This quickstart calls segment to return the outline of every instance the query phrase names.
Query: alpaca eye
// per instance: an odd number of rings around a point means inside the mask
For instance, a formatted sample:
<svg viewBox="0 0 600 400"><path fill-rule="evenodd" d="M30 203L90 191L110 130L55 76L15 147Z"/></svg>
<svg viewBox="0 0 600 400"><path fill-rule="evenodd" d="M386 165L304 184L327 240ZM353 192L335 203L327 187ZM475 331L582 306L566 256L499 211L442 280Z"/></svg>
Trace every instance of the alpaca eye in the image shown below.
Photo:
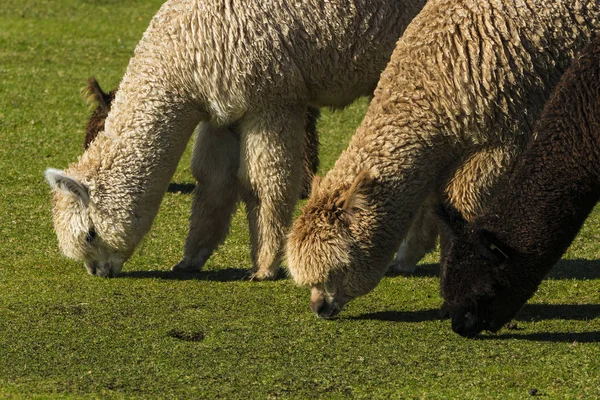
<svg viewBox="0 0 600 400"><path fill-rule="evenodd" d="M87 233L85 239L87 243L91 243L96 237L96 232L94 228L92 227Z"/></svg>

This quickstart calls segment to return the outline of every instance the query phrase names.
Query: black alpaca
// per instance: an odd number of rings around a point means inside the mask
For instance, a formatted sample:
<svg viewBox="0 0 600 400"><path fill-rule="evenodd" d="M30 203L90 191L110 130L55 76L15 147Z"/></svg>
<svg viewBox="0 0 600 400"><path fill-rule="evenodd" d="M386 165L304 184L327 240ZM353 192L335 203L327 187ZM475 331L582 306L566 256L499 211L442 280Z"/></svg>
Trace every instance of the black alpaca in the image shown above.
<svg viewBox="0 0 600 400"><path fill-rule="evenodd" d="M482 216L468 225L458 212L444 205L441 210L442 219L446 221L450 239L443 247L441 289L446 308L452 319L452 329L460 335L472 337L484 330L495 332L512 319L537 289L542 280L567 249L600 197L600 40L595 40L582 52L565 73L545 107L531 140L521 158L510 174L507 185L491 203Z"/></svg>

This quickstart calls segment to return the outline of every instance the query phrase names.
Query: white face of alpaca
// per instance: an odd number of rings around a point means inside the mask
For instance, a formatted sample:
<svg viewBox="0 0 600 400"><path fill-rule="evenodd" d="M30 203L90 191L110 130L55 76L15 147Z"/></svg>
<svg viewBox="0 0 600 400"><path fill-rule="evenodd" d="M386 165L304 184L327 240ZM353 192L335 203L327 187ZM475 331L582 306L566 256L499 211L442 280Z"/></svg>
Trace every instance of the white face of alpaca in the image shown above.
<svg viewBox="0 0 600 400"><path fill-rule="evenodd" d="M48 169L45 174L47 180L53 190L53 220L60 248L67 257L78 260L83 260L89 274L105 277L114 276L120 272L125 261L129 255L119 251L104 240L101 226L94 224L94 207L90 199L89 188L78 180L58 170Z"/></svg>

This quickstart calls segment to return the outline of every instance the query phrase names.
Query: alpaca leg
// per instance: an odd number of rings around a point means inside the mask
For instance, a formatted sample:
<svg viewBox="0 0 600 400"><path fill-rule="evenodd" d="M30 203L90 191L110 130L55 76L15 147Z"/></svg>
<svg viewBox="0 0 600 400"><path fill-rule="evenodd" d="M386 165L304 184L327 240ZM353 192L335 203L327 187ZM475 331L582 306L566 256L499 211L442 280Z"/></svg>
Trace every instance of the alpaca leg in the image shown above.
<svg viewBox="0 0 600 400"><path fill-rule="evenodd" d="M306 127L304 143L303 173L300 198L305 199L309 197L314 176L317 172L319 165L319 159L318 155L319 149L319 139L317 129L317 122L320 115L320 110L317 108L309 107L306 116Z"/></svg>
<svg viewBox="0 0 600 400"><path fill-rule="evenodd" d="M286 232L290 224L294 206L298 198L302 173L303 143L305 132L305 109L296 107L273 110L267 114L245 115L239 126L241 135L240 152L240 178L243 188L243 199L246 204L251 242L251 253L253 265L253 279L269 279L275 277L283 252Z"/></svg>
<svg viewBox="0 0 600 400"><path fill-rule="evenodd" d="M201 269L212 253L223 241L228 231L231 219L238 199L237 174L239 163L239 141L236 134L228 128L219 128L213 127L206 123L202 123L199 128L194 146L191 166L193 174L197 181L197 185L194 192L188 237L186 241L184 256L181 262L173 267L173 271L188 271Z"/></svg>
<svg viewBox="0 0 600 400"><path fill-rule="evenodd" d="M388 268L392 273L405 272L412 273L416 268L417 264L428 252L432 251L435 247L438 234L438 218L434 215L433 206L426 202L420 208L411 226L394 259Z"/></svg>

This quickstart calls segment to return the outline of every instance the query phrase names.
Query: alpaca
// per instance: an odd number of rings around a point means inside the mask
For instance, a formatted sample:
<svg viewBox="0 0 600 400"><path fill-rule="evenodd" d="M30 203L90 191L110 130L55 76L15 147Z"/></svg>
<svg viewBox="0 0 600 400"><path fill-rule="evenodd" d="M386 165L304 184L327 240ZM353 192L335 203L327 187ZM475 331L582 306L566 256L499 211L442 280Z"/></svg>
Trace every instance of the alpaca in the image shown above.
<svg viewBox="0 0 600 400"><path fill-rule="evenodd" d="M362 122L347 148L324 178L314 183L311 196L291 229L287 248L288 268L296 284L312 286L311 307L321 318L334 317L348 301L371 291L380 281L399 244L411 225L428 226L414 219L432 218L432 207L447 190L449 199L461 212L477 214L493 193L496 184L525 146L543 104L576 52L582 48L600 25L600 6L597 2L568 0L552 2L537 0L516 3L511 0L430 0L405 31L381 77L373 99Z"/></svg>
<svg viewBox="0 0 600 400"><path fill-rule="evenodd" d="M226 235L238 198L245 202L251 237L252 276L257 279L273 278L278 270L286 234L300 189L302 171L303 141L308 107L343 107L362 95L371 95L398 39L409 22L425 4L425 0L337 0L325 2L313 0L291 4L283 0L258 1L254 0L168 0L155 15L131 59L107 117L104 132L100 133L80 158L65 171L47 169L46 177L53 190L53 220L60 247L66 256L84 261L89 273L104 276L116 275L150 227L166 189L188 140L200 122L193 152L192 171L198 183L193 199L190 225L183 258L173 269L186 271L200 269Z"/></svg>
<svg viewBox="0 0 600 400"><path fill-rule="evenodd" d="M507 185L490 203L483 214L471 223L467 223L457 211L448 207L442 208L443 220L447 221L451 238L443 258L445 273L441 283L446 309L451 313L453 330L463 336L472 337L484 330L495 332L512 319L534 293L544 277L565 252L600 197L600 39L595 39L574 61L562 78L545 107L530 142L510 174Z"/></svg>
<svg viewBox="0 0 600 400"><path fill-rule="evenodd" d="M91 142L100 132L104 130L105 122L111 107L112 102L118 89L114 89L108 93L104 92L97 81L94 77L90 77L85 88L81 90L90 105L95 105L94 110L87 123L86 128L86 133L83 145L85 151ZM304 144L305 148L303 163L303 167L302 190L300 196L301 200L307 198L312 180L318 169L319 165L319 160L318 156L319 144L317 128L317 121L320 115L320 109L308 106L307 110L306 133Z"/></svg>

